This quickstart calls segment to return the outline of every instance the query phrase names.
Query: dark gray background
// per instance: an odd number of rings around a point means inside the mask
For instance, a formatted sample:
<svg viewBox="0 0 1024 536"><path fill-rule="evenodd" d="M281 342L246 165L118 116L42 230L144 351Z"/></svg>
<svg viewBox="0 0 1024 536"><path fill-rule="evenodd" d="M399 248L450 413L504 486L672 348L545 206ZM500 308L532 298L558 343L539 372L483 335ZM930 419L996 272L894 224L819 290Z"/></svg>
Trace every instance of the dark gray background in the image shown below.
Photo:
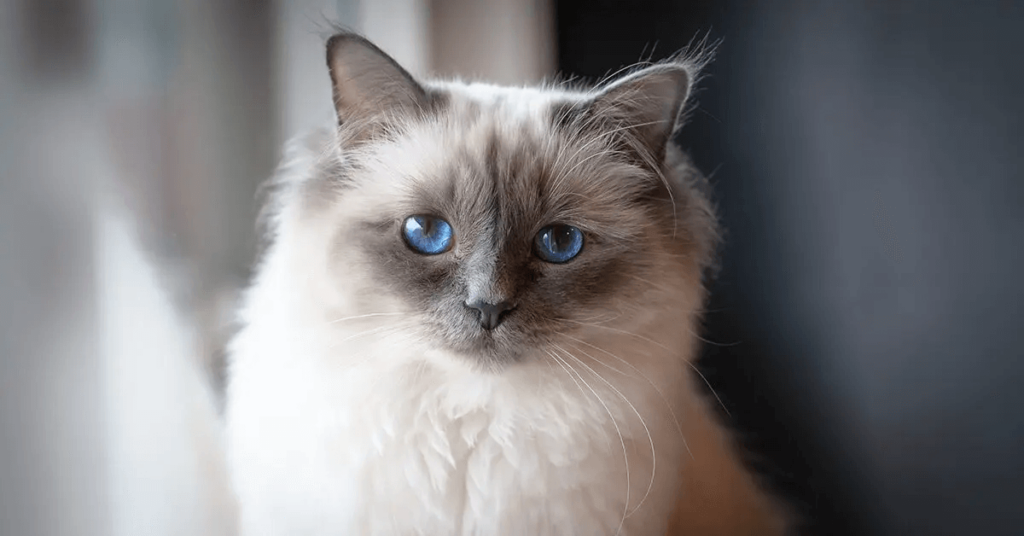
<svg viewBox="0 0 1024 536"><path fill-rule="evenodd" d="M712 179L728 235L705 333L722 346L708 345L701 363L728 407L757 468L808 516L808 534L1020 534L1024 532L1024 370L1022 359L1024 238L1024 60L1024 4L1016 2L883 1L846 3L729 1L706 2L562 0L556 3L560 67L564 72L594 79L648 54L660 59L706 33L723 42L696 98L700 103L679 140Z"/></svg>

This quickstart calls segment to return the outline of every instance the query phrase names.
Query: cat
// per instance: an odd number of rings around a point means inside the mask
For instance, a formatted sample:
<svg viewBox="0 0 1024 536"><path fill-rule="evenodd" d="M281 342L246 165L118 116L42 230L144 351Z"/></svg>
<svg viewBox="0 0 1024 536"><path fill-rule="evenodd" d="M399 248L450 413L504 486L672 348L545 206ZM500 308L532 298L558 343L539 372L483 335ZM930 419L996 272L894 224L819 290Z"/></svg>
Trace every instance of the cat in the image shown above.
<svg viewBox="0 0 1024 536"><path fill-rule="evenodd" d="M337 125L295 141L274 180L265 216L267 243L240 312L241 329L230 345L226 414L229 463L244 535L422 534L543 535L782 534L789 522L779 506L744 469L731 441L696 385L691 363L698 347L698 319L705 298L702 277L714 259L719 232L704 178L671 141L705 57L692 54L645 66L589 90L558 87L500 87L479 83L417 80L385 53L357 34L340 33L327 41L327 63L337 115Z"/></svg>

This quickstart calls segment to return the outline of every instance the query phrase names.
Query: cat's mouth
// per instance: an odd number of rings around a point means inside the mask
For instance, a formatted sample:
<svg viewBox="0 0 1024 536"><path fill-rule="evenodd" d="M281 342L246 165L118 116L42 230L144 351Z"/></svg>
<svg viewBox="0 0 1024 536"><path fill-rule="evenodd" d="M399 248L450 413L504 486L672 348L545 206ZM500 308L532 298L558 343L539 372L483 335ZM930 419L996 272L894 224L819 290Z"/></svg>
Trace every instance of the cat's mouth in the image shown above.
<svg viewBox="0 0 1024 536"><path fill-rule="evenodd" d="M499 370L527 359L544 339L543 323L538 323L537 313L534 308L517 300L473 300L464 298L440 303L421 316L421 333L430 346L473 368L489 370Z"/></svg>
<svg viewBox="0 0 1024 536"><path fill-rule="evenodd" d="M501 368L521 360L526 351L530 346L528 338L519 328L515 312L510 310L504 313L501 318L481 319L475 316L458 330L458 334L445 340L444 345L476 366L481 366L486 369Z"/></svg>

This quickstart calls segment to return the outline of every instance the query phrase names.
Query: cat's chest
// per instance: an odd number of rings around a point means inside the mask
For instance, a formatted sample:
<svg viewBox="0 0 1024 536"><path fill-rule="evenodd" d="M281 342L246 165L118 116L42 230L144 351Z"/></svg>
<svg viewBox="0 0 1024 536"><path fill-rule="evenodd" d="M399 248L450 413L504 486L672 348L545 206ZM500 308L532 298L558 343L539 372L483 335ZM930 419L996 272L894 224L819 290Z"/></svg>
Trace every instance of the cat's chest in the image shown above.
<svg viewBox="0 0 1024 536"><path fill-rule="evenodd" d="M236 384L232 411L235 471L243 501L262 505L258 511L287 513L261 522L281 525L281 532L301 530L308 519L318 520L315 527L332 527L345 533L380 534L424 533L503 534L533 533L598 534L621 518L625 478L620 438L607 421L613 414L593 400L556 390L515 389L507 385L483 385L465 378L450 382L425 372L383 377L369 369L327 374L322 370L294 368L290 370L238 376L240 382L252 381L252 398L247 400L248 387ZM273 404L254 395L271 392L258 381L275 383L278 398Z"/></svg>

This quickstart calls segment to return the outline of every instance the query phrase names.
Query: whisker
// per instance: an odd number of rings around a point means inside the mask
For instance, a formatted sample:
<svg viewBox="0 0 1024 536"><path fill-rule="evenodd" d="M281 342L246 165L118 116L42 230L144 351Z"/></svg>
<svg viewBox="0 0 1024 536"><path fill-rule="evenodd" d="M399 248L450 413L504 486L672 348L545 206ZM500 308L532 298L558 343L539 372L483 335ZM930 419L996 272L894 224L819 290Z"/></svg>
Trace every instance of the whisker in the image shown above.
<svg viewBox="0 0 1024 536"><path fill-rule="evenodd" d="M569 371L566 367L563 361L559 360L560 359L545 349L545 353L550 357L558 364L563 368L563 369L576 384L582 394L586 397L586 394L583 390L582 386Z"/></svg>
<svg viewBox="0 0 1024 536"><path fill-rule="evenodd" d="M603 407L608 415L619 437L622 448L624 458L626 478L626 492L623 516L617 529L616 536L620 533L625 520L628 516L630 497L630 487L631 489L628 455L623 435L617 422L609 407L593 388L571 364L560 358L554 352L544 351L562 365L567 368L567 374L570 369L576 374L582 384L586 386ZM579 388L580 383L576 382Z"/></svg>
<svg viewBox="0 0 1024 536"><path fill-rule="evenodd" d="M335 344L330 347L332 348L338 345L356 338L368 335L377 333L391 329L396 329L396 326L379 326L374 328L348 336L342 339Z"/></svg>
<svg viewBox="0 0 1024 536"><path fill-rule="evenodd" d="M622 313L618 311L614 311L614 316L609 316L606 314L592 317L582 318L581 321L588 322L610 322L622 317Z"/></svg>
<svg viewBox="0 0 1024 536"><path fill-rule="evenodd" d="M383 326L379 326L363 331L349 335L329 345L326 349L333 349L351 340L369 335L380 334L387 334L390 332L397 332L409 328L411 325L398 323L400 324L392 324Z"/></svg>
<svg viewBox="0 0 1024 536"><path fill-rule="evenodd" d="M589 357L594 361L611 370L621 375L629 377L630 375L616 368L611 365L593 357L588 354L579 348L575 346L573 346L574 349L583 353Z"/></svg>
<svg viewBox="0 0 1024 536"><path fill-rule="evenodd" d="M690 455L691 459L695 459L682 430L681 425L668 399L656 384L638 368L624 359L606 350L576 338L569 335L563 335L568 338L582 344L589 346L594 349L604 353L618 360L635 371L652 386L664 402L672 417L685 448ZM597 362L602 363L602 361L584 351L577 347L578 350Z"/></svg>
<svg viewBox="0 0 1024 536"><path fill-rule="evenodd" d="M671 350L658 342L638 334L598 324L589 324L582 322L569 319L563 319L563 321L617 331L629 335L642 339L657 345L667 350ZM684 324L684 326L688 333L702 342L717 347L732 347L741 344L740 342L730 343L719 343L705 338L694 332L694 331ZM694 311L686 311L689 312L696 312Z"/></svg>
<svg viewBox="0 0 1024 536"><path fill-rule="evenodd" d="M649 280L636 275L631 273L626 273L627 276L633 279L640 281L649 285L655 289L659 290L668 294L676 294L676 292L662 285L660 285ZM693 313L697 311L695 311L689 310L688 313Z"/></svg>
<svg viewBox="0 0 1024 536"><path fill-rule="evenodd" d="M333 324L345 321L373 317L386 316L404 315L408 313L398 312L383 312L379 313L371 313L360 315L346 317L340 318L327 322L329 324Z"/></svg>
<svg viewBox="0 0 1024 536"><path fill-rule="evenodd" d="M604 329L635 337L653 344L670 352L674 351L673 350L658 342L638 334L633 333L623 330L597 324L586 324L569 320L565 321L572 322L582 325ZM707 378L703 374L699 369L687 360L683 360L689 367L697 373L710 390L727 415L731 417L731 414L726 406ZM701 341L709 342L701 338L697 336ZM692 335L692 330L689 331Z"/></svg>
<svg viewBox="0 0 1024 536"><path fill-rule="evenodd" d="M633 510L626 514L625 517L629 517L636 513L649 495L653 488L657 467L656 450L652 435L645 421L637 409L631 402L622 392L606 379L598 373L591 367L574 355L558 345L554 345L555 348L563 352L589 371L602 381L625 401L636 415L644 428L649 440L652 454L652 462L651 477L648 488L644 496Z"/></svg>

